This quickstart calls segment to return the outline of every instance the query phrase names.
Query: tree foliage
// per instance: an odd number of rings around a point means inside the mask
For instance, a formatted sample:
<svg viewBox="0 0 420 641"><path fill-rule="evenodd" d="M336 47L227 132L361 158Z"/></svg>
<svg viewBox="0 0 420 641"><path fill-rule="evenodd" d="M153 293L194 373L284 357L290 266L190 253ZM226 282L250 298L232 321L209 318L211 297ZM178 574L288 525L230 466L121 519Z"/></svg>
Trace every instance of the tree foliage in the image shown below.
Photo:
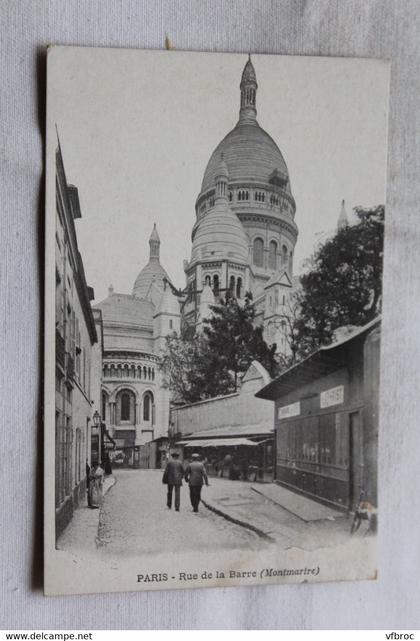
<svg viewBox="0 0 420 641"><path fill-rule="evenodd" d="M236 298L228 295L219 305L212 306L212 317L204 322L203 334L206 340L207 354L207 365L208 387L205 393L211 396L237 391L242 374L247 370L253 360L258 360L269 372L271 376L275 375L277 363L275 358L276 344L269 348L263 338L263 328L255 325L255 308L251 294L246 293L244 304L240 304Z"/></svg>
<svg viewBox="0 0 420 641"><path fill-rule="evenodd" d="M309 271L301 277L301 292L298 317L294 329L294 349L300 357L322 344L327 344L332 341L335 330L344 326L361 326L373 319L380 311L381 302L384 223L384 206L380 205L370 209L356 208L355 212L359 220L358 224L346 227L338 231L336 235L320 246L311 259Z"/></svg>

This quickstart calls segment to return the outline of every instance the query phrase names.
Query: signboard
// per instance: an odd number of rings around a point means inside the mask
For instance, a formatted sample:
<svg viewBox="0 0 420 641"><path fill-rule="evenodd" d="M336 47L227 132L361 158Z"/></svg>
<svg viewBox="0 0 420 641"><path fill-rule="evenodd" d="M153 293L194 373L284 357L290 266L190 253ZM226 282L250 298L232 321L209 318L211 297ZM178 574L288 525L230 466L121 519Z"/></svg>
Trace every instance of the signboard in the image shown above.
<svg viewBox="0 0 420 641"><path fill-rule="evenodd" d="M281 407L279 407L278 412L278 419L284 419L289 418L300 415L301 411L300 405L300 401Z"/></svg>
<svg viewBox="0 0 420 641"><path fill-rule="evenodd" d="M320 397L320 407L321 409L330 407L336 405L344 403L344 387L345 386L341 385L321 392Z"/></svg>

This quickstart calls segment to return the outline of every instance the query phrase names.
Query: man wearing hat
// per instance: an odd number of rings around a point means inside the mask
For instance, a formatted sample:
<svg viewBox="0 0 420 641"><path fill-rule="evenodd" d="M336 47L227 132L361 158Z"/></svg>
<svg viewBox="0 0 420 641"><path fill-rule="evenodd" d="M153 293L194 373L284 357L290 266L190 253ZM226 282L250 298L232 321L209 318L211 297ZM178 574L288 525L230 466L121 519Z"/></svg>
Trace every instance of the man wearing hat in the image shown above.
<svg viewBox="0 0 420 641"><path fill-rule="evenodd" d="M201 490L204 482L208 487L208 480L205 466L199 460L199 454L193 452L191 462L187 467L185 473L185 479L189 484L190 494L190 498L194 513L198 513L198 506L201 499Z"/></svg>
<svg viewBox="0 0 420 641"><path fill-rule="evenodd" d="M172 451L171 457L166 466L162 481L168 486L167 493L167 506L170 510L172 506L172 498L173 490L175 490L175 510L179 512L180 504L180 491L184 474L183 464L178 460L179 454L177 451Z"/></svg>

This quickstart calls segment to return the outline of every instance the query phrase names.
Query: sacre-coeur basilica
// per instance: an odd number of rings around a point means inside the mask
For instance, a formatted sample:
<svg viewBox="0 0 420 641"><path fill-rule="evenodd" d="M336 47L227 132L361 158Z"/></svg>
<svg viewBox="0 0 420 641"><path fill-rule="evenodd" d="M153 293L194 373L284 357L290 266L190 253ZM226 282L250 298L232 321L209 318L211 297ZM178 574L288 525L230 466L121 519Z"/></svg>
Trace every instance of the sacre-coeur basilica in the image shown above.
<svg viewBox="0 0 420 641"><path fill-rule="evenodd" d="M164 387L158 365L159 355L165 346L167 336L187 324L199 332L203 322L211 313L210 307L229 291L241 302L247 292L251 292L256 309L256 322L264 327L264 338L269 345L276 343L279 352L286 352L285 330L288 298L293 288L293 260L298 231L295 219L296 208L286 163L276 143L257 121L257 78L251 58L245 64L240 83L240 100L239 119L234 127L215 148L209 159L195 204L196 220L192 230L192 246L190 259L184 261L186 286L180 291L160 262L160 239L155 225L149 238L150 254L149 261L136 277L131 294L117 293L110 285L108 297L93 307L101 311L103 327L102 416L118 447L141 445L166 434L169 417L170 391Z"/></svg>

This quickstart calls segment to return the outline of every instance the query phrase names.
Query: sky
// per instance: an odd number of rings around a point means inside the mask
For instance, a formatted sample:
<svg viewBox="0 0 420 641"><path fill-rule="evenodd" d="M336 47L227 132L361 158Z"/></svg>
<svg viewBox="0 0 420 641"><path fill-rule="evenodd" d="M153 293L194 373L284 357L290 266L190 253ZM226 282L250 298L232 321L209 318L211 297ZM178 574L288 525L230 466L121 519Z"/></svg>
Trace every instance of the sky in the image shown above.
<svg viewBox="0 0 420 641"><path fill-rule="evenodd" d="M161 262L176 286L184 287L183 260L191 257L191 232L195 219L195 203L207 163L215 147L236 124L239 113L241 75L247 55L66 47L55 47L50 50L48 61L47 134L47 166L54 173L55 126L59 134L67 180L78 187L82 216L76 223L79 247L83 259L87 281L95 290L95 303L105 298L111 283L118 292L131 293L137 273L148 262L149 252L148 240L155 221L161 241ZM363 59L252 55L258 83L257 100L257 120L279 146L288 167L292 191L296 204L296 221L299 231L294 263L295 273L325 235L335 229L343 198L349 215L356 205L369 206L385 203L386 150L389 67L386 61Z"/></svg>

